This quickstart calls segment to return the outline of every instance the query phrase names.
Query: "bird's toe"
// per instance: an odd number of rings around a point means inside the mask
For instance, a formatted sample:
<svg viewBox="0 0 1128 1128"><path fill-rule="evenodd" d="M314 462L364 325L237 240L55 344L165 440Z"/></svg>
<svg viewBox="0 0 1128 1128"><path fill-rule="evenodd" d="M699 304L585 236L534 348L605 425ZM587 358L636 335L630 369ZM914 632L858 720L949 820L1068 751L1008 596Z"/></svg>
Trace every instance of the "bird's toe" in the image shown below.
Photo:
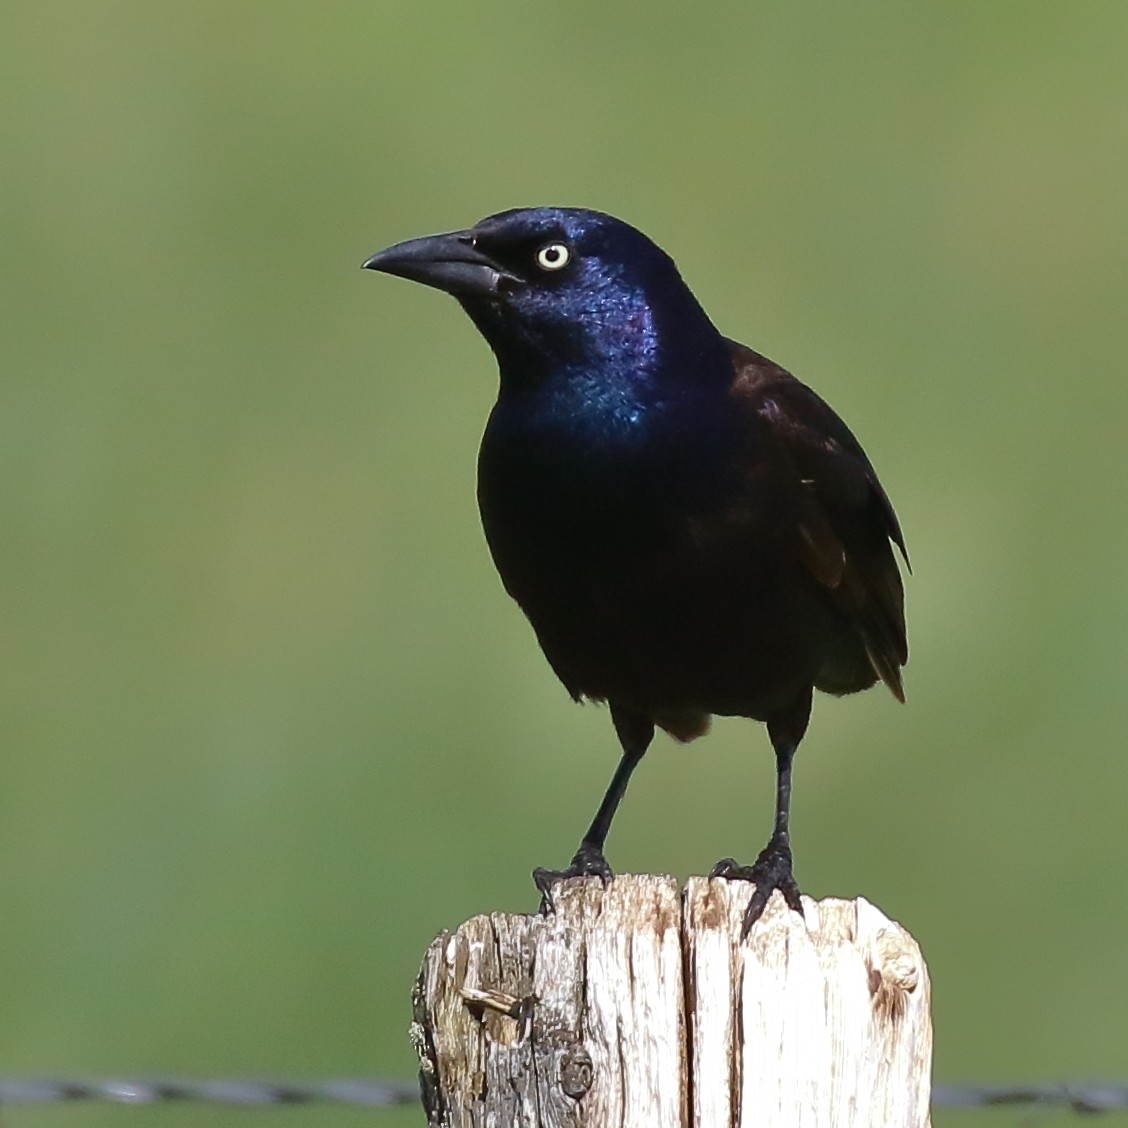
<svg viewBox="0 0 1128 1128"><path fill-rule="evenodd" d="M574 855L569 866L561 870L555 870L539 867L533 871L534 882L541 895L541 913L548 914L555 910L552 889L557 883L574 878L597 877L605 884L612 878L613 872L601 849L589 844L583 844Z"/></svg>
<svg viewBox="0 0 1128 1128"><path fill-rule="evenodd" d="M787 842L773 837L751 866L741 866L729 857L717 863L710 872L710 877L751 882L756 886L743 918L742 938L746 938L752 927L762 915L773 892L779 890L789 908L803 915L800 891L793 874L792 854Z"/></svg>

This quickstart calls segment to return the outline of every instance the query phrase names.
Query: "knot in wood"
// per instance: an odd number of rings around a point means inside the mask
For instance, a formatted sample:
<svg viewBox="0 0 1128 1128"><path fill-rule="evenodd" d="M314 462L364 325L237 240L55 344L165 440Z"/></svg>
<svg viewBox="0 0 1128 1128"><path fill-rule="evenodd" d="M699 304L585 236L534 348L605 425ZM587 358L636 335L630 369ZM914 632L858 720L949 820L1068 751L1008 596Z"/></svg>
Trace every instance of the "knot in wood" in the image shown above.
<svg viewBox="0 0 1128 1128"><path fill-rule="evenodd" d="M898 1020L905 1012L907 996L916 990L920 976L920 970L914 946L899 925L878 930L871 941L868 958L869 986L875 1014L888 1019Z"/></svg>
<svg viewBox="0 0 1128 1128"><path fill-rule="evenodd" d="M594 1068L591 1056L583 1046L567 1049L561 1056L559 1070L559 1080L561 1088L566 1095L577 1100L583 1097L592 1085Z"/></svg>

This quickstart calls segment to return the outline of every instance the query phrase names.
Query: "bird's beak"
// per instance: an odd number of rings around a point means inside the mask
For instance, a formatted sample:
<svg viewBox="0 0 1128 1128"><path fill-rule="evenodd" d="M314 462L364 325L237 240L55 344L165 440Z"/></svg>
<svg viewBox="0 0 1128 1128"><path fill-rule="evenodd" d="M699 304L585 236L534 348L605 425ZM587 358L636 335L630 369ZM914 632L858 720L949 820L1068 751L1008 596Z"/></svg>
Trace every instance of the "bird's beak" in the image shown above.
<svg viewBox="0 0 1128 1128"><path fill-rule="evenodd" d="M376 253L363 263L363 267L410 279L439 289L458 297L496 298L505 282L521 281L476 248L471 233L465 230L419 238L396 244Z"/></svg>

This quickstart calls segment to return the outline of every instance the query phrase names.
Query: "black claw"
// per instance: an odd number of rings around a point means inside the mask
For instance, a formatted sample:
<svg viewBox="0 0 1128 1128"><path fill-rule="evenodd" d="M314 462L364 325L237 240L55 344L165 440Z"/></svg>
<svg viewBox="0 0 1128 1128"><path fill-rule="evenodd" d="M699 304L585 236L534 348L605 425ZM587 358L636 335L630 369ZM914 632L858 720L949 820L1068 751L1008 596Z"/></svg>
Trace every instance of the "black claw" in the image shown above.
<svg viewBox="0 0 1128 1128"><path fill-rule="evenodd" d="M717 863L710 872L710 877L752 882L756 887L744 915L742 927L742 939L746 939L752 927L762 915L773 892L778 889L791 909L804 916L798 885L792 873L792 854L786 842L773 838L751 866L741 866L729 857Z"/></svg>
<svg viewBox="0 0 1128 1128"><path fill-rule="evenodd" d="M755 880L752 876L752 867L741 867L732 857L719 860L710 871L709 878L721 878L731 880Z"/></svg>
<svg viewBox="0 0 1128 1128"><path fill-rule="evenodd" d="M613 873L601 849L590 845L582 845L573 857L569 866L562 870L552 870L541 867L536 868L532 874L534 882L541 895L540 911L544 916L553 912L555 907L551 890L556 883L573 878L598 877L605 885L613 877Z"/></svg>

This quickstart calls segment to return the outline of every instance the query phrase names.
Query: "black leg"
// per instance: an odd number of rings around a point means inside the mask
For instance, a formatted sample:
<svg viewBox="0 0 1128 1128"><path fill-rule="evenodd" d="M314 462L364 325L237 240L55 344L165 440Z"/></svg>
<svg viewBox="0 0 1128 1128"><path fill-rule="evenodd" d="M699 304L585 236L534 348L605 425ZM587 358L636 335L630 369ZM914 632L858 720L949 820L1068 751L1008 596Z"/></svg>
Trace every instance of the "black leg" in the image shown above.
<svg viewBox="0 0 1128 1128"><path fill-rule="evenodd" d="M553 908L551 889L556 882L574 877L597 876L606 881L613 875L602 850L613 818L627 787L631 774L645 753L653 737L654 727L648 718L611 703L611 716L624 751L595 816L569 866L561 871L539 867L533 871L533 879L542 897L541 907L543 912L550 912Z"/></svg>
<svg viewBox="0 0 1128 1128"><path fill-rule="evenodd" d="M768 843L751 866L740 866L731 858L724 859L712 869L710 876L753 882L756 887L745 913L741 936L746 937L763 912L773 891L778 888L790 908L803 915L799 889L793 874L793 863L789 834L792 762L800 739L805 731L811 704L810 691L787 712L769 720L768 729L776 755L777 769L777 790L774 829Z"/></svg>

